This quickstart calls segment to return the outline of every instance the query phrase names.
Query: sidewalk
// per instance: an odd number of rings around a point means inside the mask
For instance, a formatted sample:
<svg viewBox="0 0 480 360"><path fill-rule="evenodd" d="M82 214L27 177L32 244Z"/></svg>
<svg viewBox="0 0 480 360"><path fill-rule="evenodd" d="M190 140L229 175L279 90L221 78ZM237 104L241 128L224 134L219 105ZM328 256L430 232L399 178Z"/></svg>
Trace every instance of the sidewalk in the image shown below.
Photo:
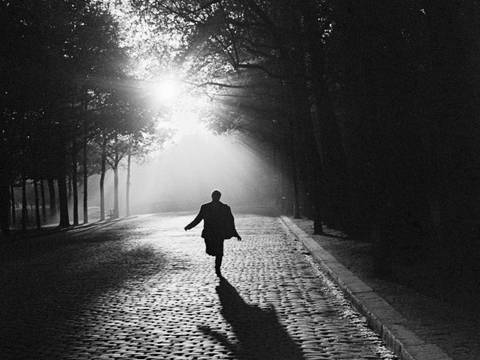
<svg viewBox="0 0 480 360"><path fill-rule="evenodd" d="M313 222L305 219L282 218L294 237L302 241L312 254L339 284L357 306L369 319L371 326L381 333L385 341L400 354L400 358L423 360L431 359L480 360L480 327L478 314L469 314L437 299L428 297L399 284L379 279L374 276L372 267L371 244L347 239L340 233L330 230L326 236L313 235Z"/></svg>

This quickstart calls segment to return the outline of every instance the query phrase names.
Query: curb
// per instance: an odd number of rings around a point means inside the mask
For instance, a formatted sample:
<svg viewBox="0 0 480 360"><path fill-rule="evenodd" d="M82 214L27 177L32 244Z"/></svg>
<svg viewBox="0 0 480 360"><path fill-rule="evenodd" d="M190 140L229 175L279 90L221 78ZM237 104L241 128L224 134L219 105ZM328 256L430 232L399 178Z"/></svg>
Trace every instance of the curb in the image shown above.
<svg viewBox="0 0 480 360"><path fill-rule="evenodd" d="M288 233L296 239L300 240L313 258L341 289L359 312L367 318L368 325L381 336L387 347L395 353L400 360L453 360L436 345L423 341L414 333L406 328L406 319L391 306L370 287L362 281L353 273L341 264L309 235L302 230L289 218L281 215L281 220Z"/></svg>

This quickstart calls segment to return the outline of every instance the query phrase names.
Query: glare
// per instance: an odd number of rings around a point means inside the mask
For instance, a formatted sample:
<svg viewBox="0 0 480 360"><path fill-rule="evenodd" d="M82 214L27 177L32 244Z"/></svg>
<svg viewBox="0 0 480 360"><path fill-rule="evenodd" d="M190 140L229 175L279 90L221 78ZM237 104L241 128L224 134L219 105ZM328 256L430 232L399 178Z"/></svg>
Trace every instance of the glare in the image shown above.
<svg viewBox="0 0 480 360"><path fill-rule="evenodd" d="M131 75L139 80L141 97L157 120L157 127L172 130L175 135L165 146L150 155L149 161L139 160L132 164L131 204L133 212L150 212L198 209L199 204L209 201L211 190L218 187L224 195L221 199L233 206L234 211L238 211L241 206L268 206L269 201L277 200L275 190L280 183L278 174L260 154L236 139L231 133L227 136L217 136L208 131L205 123L221 112L216 107L222 105L212 101L207 89L202 89L193 84L203 82L192 78L192 68L188 60L180 65L175 57L184 42L184 35L168 29L160 31L148 21L132 15L130 1L122 0L113 2L105 0L109 4L117 4L112 7L122 26L124 45L128 50L132 60L131 67ZM125 181L120 181L120 195L125 194ZM156 44L161 44L165 50L158 55ZM125 168L120 168L121 176L125 176ZM202 79L202 72L197 76ZM106 195L110 194L107 186ZM111 177L107 184L112 183Z"/></svg>
<svg viewBox="0 0 480 360"><path fill-rule="evenodd" d="M166 128L174 130L176 135L174 141L178 141L183 136L189 134L196 134L206 132L207 128L203 120L205 116L211 109L212 104L206 95L194 91L194 88L190 87L180 80L179 76L170 75L162 78L156 81L151 81L147 89L151 102L152 108L158 112L157 128Z"/></svg>
<svg viewBox="0 0 480 360"><path fill-rule="evenodd" d="M173 115L172 120L173 125L177 130L179 136L185 136L183 135L202 133L207 131L205 126L202 122L199 116L196 112L189 110L185 111L179 110Z"/></svg>
<svg viewBox="0 0 480 360"><path fill-rule="evenodd" d="M186 133L174 143L157 153L155 157L149 162L136 164L134 169L135 179L132 186L132 206L147 211L161 211L193 209L198 207L202 203L209 201L211 190L215 188L221 189L223 195L222 199L234 207L237 212L242 206L269 206L274 195L276 174L268 163L257 154L230 136L221 136L212 134L208 132L201 133ZM184 119L188 122L194 119Z"/></svg>
<svg viewBox="0 0 480 360"><path fill-rule="evenodd" d="M174 77L164 77L157 80L153 81L149 87L149 91L150 91L154 101L158 102L162 105L167 105L176 100L181 95L182 89L182 82Z"/></svg>

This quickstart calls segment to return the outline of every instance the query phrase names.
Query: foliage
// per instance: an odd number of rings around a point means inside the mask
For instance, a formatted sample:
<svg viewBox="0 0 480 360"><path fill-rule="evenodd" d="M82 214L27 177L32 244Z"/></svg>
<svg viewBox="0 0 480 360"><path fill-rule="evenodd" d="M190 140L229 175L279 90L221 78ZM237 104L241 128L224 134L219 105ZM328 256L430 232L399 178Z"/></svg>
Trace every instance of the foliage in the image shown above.
<svg viewBox="0 0 480 360"><path fill-rule="evenodd" d="M153 132L153 116L136 99L127 75L128 50L121 42L119 24L103 1L93 1L28 0L20 2L0 1L0 20L2 33L9 35L0 46L0 70L2 74L0 111L1 151L13 155L0 159L0 166L6 174L2 178L8 184L21 177L40 179L58 178L60 187L66 186L62 179L71 176L69 163L73 160L73 170L78 159L89 165L88 174L97 171L99 167L95 162L95 150L94 143L99 134L106 134L111 138L134 138L140 148L141 139ZM65 205L61 210L63 226L69 223ZM66 189L60 189L60 202L66 203ZM87 157L80 153L81 146L85 146Z"/></svg>

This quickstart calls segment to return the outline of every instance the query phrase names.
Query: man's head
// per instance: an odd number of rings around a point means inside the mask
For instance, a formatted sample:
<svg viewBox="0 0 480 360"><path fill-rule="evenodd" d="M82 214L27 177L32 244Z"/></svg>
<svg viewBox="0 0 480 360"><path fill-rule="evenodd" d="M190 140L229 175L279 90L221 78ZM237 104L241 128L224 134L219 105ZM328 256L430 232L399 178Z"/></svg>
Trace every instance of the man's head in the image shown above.
<svg viewBox="0 0 480 360"><path fill-rule="evenodd" d="M213 201L219 201L221 196L221 195L220 191L216 190L214 190L211 195Z"/></svg>

